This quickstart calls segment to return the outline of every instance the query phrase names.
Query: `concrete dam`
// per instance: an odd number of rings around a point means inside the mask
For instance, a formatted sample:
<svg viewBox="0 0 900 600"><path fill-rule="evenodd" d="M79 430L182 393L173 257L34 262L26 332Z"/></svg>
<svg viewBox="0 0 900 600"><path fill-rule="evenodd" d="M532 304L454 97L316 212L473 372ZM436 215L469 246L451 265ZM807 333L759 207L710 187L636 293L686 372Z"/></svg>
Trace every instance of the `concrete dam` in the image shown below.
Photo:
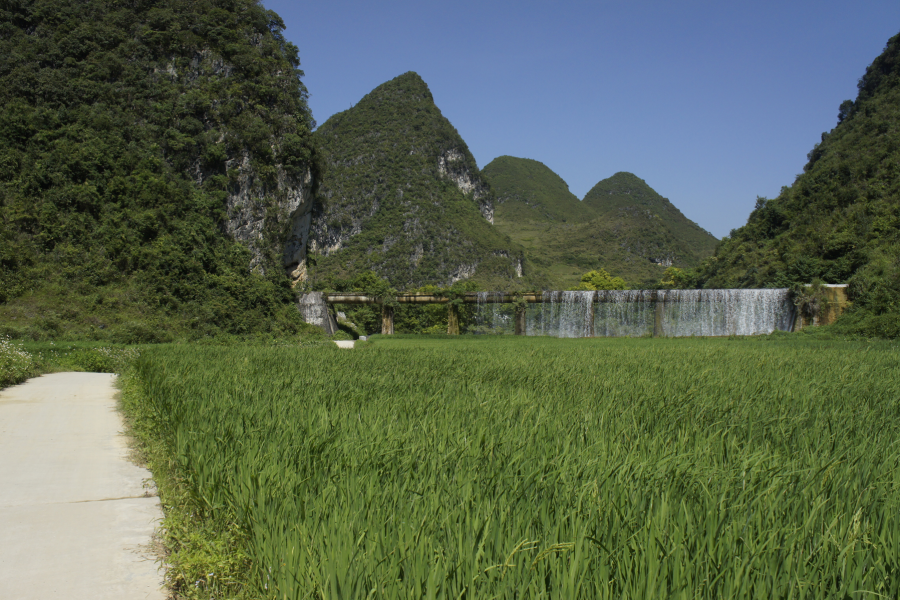
<svg viewBox="0 0 900 600"><path fill-rule="evenodd" d="M470 292L449 296L415 293L399 294L388 303L379 298L360 294L311 292L300 297L299 308L308 322L321 326L330 334L337 330L333 305L382 304L382 334L394 334L392 303L443 303L448 305L448 334L460 334L458 309L459 303L476 304L474 333L537 335L572 338L589 337L651 336L658 337L762 335L778 330L791 331L806 326L831 323L847 305L845 285L827 286L827 298L821 318L803 317L794 305L788 289L629 290L571 291L551 291L520 293L496 292Z"/></svg>

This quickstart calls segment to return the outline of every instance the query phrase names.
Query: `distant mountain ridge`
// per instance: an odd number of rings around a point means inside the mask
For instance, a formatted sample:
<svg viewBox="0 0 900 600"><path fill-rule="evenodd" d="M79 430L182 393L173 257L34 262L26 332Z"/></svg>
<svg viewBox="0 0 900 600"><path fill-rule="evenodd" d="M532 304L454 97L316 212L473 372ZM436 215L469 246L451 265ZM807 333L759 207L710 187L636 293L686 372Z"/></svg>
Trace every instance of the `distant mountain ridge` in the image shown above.
<svg viewBox="0 0 900 600"><path fill-rule="evenodd" d="M580 202L570 191L565 181L545 165L531 159L503 156L489 163L483 170L497 196L495 221L498 228L525 247L527 257L547 274L548 284L554 287L568 287L576 284L581 274L587 270L602 267L625 279L632 286L655 287L667 266L693 267L713 253L717 239L688 219L667 199L657 193L641 179L630 173L620 172L597 183Z"/></svg>

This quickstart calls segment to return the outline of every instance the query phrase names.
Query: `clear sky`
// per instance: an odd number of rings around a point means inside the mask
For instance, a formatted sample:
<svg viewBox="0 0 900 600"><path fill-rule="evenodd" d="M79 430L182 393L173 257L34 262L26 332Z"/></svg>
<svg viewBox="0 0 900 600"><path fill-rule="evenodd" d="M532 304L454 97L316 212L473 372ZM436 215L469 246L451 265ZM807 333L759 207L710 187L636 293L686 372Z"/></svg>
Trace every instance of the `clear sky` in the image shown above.
<svg viewBox="0 0 900 600"><path fill-rule="evenodd" d="M622 1L508 2L457 0L453 2L332 0L316 2L264 0L264 5L280 14L287 27L284 35L298 47L314 118L320 123L351 106L378 85L408 71L417 71L429 86L440 110L456 126L481 168L501 154L537 159L558 173L580 199L597 182L619 171L631 171L673 202L688 217L718 237L745 223L757 196L774 197L801 172L807 155L822 133L834 127L840 102L856 97L856 83L890 37L900 32L900 0Z"/></svg>

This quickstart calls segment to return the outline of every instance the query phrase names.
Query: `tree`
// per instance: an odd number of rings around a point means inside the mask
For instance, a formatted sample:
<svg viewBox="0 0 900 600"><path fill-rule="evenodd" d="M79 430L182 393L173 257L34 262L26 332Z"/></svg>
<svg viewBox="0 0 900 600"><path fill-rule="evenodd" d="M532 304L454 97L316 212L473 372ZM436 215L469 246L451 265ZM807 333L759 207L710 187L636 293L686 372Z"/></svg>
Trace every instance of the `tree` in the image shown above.
<svg viewBox="0 0 900 600"><path fill-rule="evenodd" d="M629 289L626 283L621 277L614 277L604 269L590 271L581 277L581 284L574 289L576 290L620 290Z"/></svg>
<svg viewBox="0 0 900 600"><path fill-rule="evenodd" d="M693 271L683 269L675 267L668 267L665 271L663 277L660 282L660 287L668 289L689 289L695 287L695 277ZM758 198L757 204L760 203Z"/></svg>

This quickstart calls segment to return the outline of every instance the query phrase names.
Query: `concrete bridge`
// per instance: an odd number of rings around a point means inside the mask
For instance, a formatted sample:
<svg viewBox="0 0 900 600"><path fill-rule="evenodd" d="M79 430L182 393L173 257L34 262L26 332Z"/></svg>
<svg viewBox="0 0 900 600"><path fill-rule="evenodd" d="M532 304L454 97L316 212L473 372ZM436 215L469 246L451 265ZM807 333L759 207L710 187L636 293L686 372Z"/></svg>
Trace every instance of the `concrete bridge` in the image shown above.
<svg viewBox="0 0 900 600"><path fill-rule="evenodd" d="M406 304L426 303L431 304L448 303L448 334L455 335L460 334L459 325L458 305L450 301L456 299L464 303L510 304L519 303L515 310L514 329L515 335L524 335L526 327L526 310L520 303L539 304L545 302L562 302L564 293L560 291L511 293L507 292L467 292L452 297L421 293L398 294L395 299L397 303ZM346 293L323 294L323 300L327 305L340 304L381 304L381 299L371 296ZM382 304L382 334L394 334L394 320L393 307ZM596 291L591 294L582 292L575 297L576 302L594 302L615 301L604 291ZM656 312L660 313L656 320L661 321L662 302L657 302L659 294L665 294L665 290L644 290L636 301L649 301L657 304Z"/></svg>
<svg viewBox="0 0 900 600"><path fill-rule="evenodd" d="M513 303L523 301L527 303L542 303L544 294L534 292L519 294L496 292L482 294L479 300L479 292L467 292L453 297L421 293L398 294L395 299L397 303L406 304L448 304L448 334L456 335L460 333L459 324L458 305L451 300L458 300L464 303ZM363 304L381 304L382 300L376 297L356 294L323 294L323 300L327 305L340 304L358 305ZM393 306L382 304L382 334L394 334L394 311ZM525 309L518 305L515 314L515 335L525 335ZM554 295L562 292L549 292Z"/></svg>

